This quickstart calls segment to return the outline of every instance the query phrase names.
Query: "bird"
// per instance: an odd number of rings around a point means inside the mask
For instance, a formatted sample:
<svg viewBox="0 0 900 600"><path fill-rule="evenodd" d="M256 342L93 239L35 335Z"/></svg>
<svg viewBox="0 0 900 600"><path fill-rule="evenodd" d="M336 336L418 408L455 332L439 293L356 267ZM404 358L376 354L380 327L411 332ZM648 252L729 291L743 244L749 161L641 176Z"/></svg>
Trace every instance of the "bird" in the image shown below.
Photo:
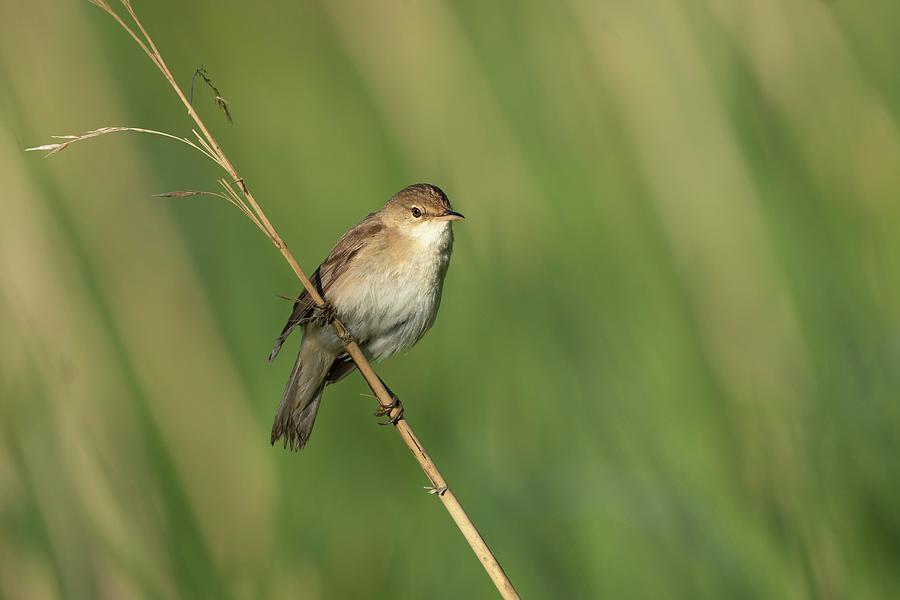
<svg viewBox="0 0 900 600"><path fill-rule="evenodd" d="M356 366L330 322L336 317L343 324L369 360L380 361L414 346L434 324L441 301L443 286L453 247L452 223L465 217L453 210L445 193L435 185L421 183L411 185L394 194L383 208L372 213L344 234L314 273L311 281L326 302L325 308L317 305L305 290L300 293L269 357L269 363L275 359L289 335L298 327L304 329L300 348L275 416L271 434L272 445L281 438L286 448L299 451L308 443L326 386L339 381L355 370ZM400 407L391 421L395 424L402 414L398 398L391 392L395 407ZM375 414L391 414L388 409Z"/></svg>

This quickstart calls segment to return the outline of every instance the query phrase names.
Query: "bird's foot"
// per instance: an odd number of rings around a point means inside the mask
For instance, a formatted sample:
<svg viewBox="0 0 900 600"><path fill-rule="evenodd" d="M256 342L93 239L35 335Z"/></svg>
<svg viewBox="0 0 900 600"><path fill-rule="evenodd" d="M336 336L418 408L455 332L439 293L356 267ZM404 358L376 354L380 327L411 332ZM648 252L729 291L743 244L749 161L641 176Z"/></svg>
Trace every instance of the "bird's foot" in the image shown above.
<svg viewBox="0 0 900 600"><path fill-rule="evenodd" d="M316 305L313 310L313 320L322 325L327 325L332 323L336 318L336 312L334 308L330 303L326 303L325 305L321 306Z"/></svg>
<svg viewBox="0 0 900 600"><path fill-rule="evenodd" d="M424 489L430 494L434 495L443 496L447 492L448 488L445 484L445 486L435 486L431 487L427 486Z"/></svg>
<svg viewBox="0 0 900 600"><path fill-rule="evenodd" d="M398 397L391 392L392 403L388 405L379 407L379 410L374 413L374 416L379 417L387 416L389 420L382 422L377 423L383 426L390 424L396 426L398 422L404 418L404 409ZM396 410L396 413L392 416L390 414Z"/></svg>

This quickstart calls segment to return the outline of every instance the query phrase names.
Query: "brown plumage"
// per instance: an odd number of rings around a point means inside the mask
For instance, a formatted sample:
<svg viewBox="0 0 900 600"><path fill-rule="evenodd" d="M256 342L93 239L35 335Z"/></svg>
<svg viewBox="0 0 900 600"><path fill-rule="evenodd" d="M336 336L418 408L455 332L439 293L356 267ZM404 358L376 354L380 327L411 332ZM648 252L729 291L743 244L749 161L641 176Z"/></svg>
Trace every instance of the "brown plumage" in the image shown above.
<svg viewBox="0 0 900 600"><path fill-rule="evenodd" d="M376 213L370 213L362 222L344 234L340 239L324 262L316 270L311 279L319 294L325 297L332 284L348 267L355 256L368 240L374 239L383 231L384 226ZM303 290L294 303L292 313L278 338L269 358L269 362L273 361L279 352L284 342L296 326L305 324L315 318L318 313L317 306L307 292Z"/></svg>
<svg viewBox="0 0 900 600"><path fill-rule="evenodd" d="M414 345L431 326L438 310L443 282L452 249L451 221L463 216L453 211L445 194L437 187L427 184L416 184L401 190L380 210L370 214L359 224L344 234L311 278L314 284L369 358L379 360ZM304 328L303 342L273 424L272 443L283 437L286 446L299 450L306 444L315 420L324 387L339 380L354 370L356 366L343 351L343 346L321 312L305 291L295 301L292 312L269 357L270 362L276 357L288 336L298 325Z"/></svg>

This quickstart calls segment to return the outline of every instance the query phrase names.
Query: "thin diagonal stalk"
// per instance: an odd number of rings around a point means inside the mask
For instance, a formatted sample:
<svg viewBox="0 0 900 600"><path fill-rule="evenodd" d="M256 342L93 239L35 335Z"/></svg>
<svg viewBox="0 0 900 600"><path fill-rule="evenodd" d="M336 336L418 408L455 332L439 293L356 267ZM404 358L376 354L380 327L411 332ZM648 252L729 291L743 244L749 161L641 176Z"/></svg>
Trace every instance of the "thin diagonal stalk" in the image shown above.
<svg viewBox="0 0 900 600"><path fill-rule="evenodd" d="M123 6L140 33L123 20L110 6L106 0L89 0L114 18L136 42L157 67L173 89L200 131L199 138L205 151L209 152L223 168L240 190L246 205L245 214L266 234L288 263L314 302L321 307L325 307L325 301L309 279L269 220L249 189L193 107L176 81L152 39L139 19L129 0L120 0ZM395 427L432 484L432 491L437 495L482 564L503 598L519 598L518 594L491 551L469 518L445 480L406 420L401 417ZM333 326L343 342L347 351L377 398L382 408L389 411L389 417L396 417L398 408L388 409L394 404L391 396L346 328L339 320L334 320ZM232 191L230 186L223 180L223 187Z"/></svg>

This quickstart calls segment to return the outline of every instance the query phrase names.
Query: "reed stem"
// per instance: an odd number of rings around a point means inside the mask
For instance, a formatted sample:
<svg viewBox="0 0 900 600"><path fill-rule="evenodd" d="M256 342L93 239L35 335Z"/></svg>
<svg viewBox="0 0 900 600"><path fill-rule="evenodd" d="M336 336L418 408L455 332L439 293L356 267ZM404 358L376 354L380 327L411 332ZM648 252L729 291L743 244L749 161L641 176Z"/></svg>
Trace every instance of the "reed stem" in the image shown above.
<svg viewBox="0 0 900 600"><path fill-rule="evenodd" d="M196 134L204 153L214 159L226 172L241 194L233 196L246 203L241 209L266 235L282 255L315 303L324 308L325 301L300 266L229 159L196 111L175 79L158 49L137 15L129 0L120 0L137 30L114 11L106 0L88 0L113 17L135 41L157 67L173 89L199 130ZM520 598L494 555L468 516L444 478L405 418L401 417L394 426L431 483L431 492L438 497L456 524L503 598L510 599ZM382 408L386 409L394 403L390 394L346 328L338 319L332 324L345 345L346 349L375 395ZM388 416L394 418L399 409L393 408ZM222 182L227 190L230 182Z"/></svg>

